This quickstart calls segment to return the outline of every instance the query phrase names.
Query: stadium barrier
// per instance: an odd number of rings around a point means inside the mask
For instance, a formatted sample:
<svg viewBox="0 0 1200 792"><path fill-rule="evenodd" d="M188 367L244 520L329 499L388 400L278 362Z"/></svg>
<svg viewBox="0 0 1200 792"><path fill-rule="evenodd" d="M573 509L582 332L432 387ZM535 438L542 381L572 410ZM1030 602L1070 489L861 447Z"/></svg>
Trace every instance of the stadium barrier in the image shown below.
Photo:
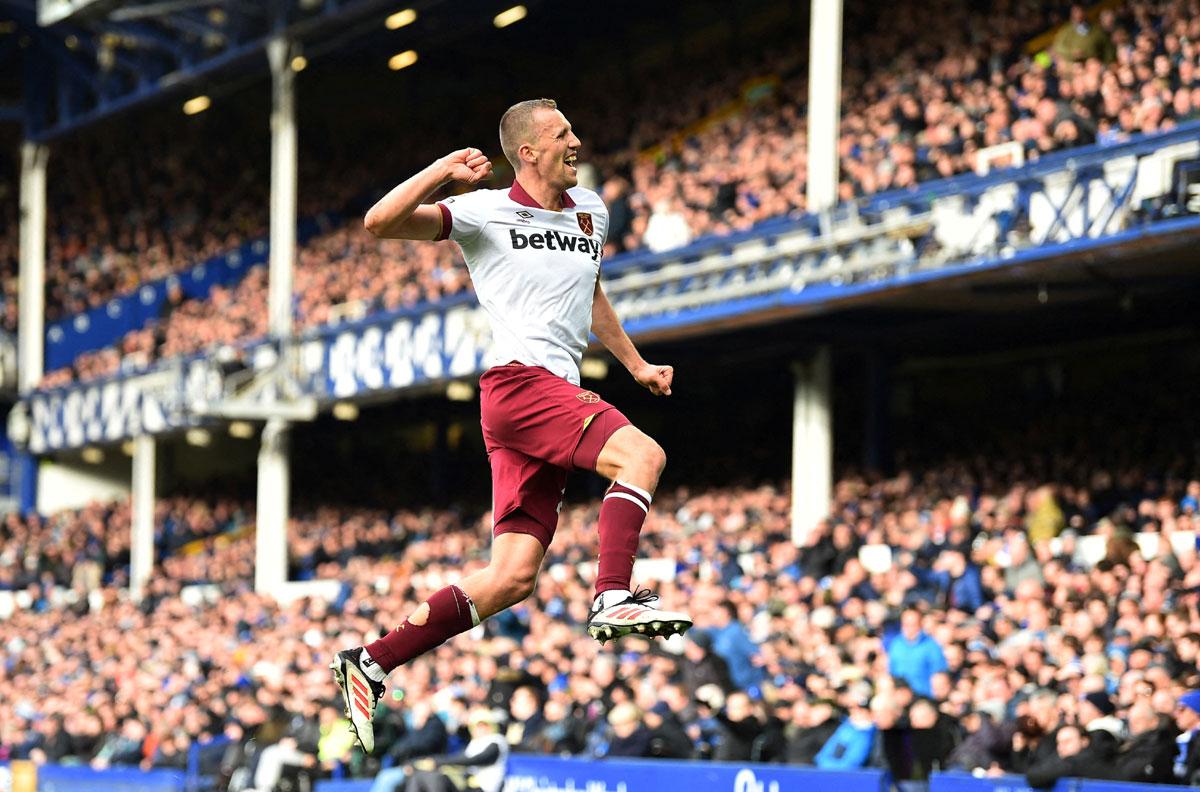
<svg viewBox="0 0 1200 792"><path fill-rule="evenodd" d="M599 760L515 754L509 758L503 792L788 792L805 789L836 789L840 792L883 792L891 786L885 771L873 769L839 771L781 765L655 760ZM28 762L0 763L0 791L23 792L186 792L206 787L193 768L189 772L127 768L96 770L86 766L33 765ZM1036 792L1021 776L979 777L963 772L933 773L928 784L928 792ZM1052 792L1165 792L1179 787L1083 779L1062 779ZM369 792L372 779L317 781L314 792ZM904 783L901 788L925 788L925 784Z"/></svg>
<svg viewBox="0 0 1200 792"><path fill-rule="evenodd" d="M886 787L887 775L880 770L829 771L780 765L654 760L599 760L515 754L508 761L504 792L698 792L788 792L805 788L824 789L836 788L841 792L882 792ZM316 792L368 792L371 781L321 781L316 784Z"/></svg>
<svg viewBox="0 0 1200 792"><path fill-rule="evenodd" d="M964 772L932 773L927 792L1040 792L1027 784L1023 776L1006 775L997 777L978 777ZM1172 790L1179 790L1177 786L1069 778L1060 780L1051 792L1150 792Z"/></svg>
<svg viewBox="0 0 1200 792"><path fill-rule="evenodd" d="M100 792L203 792L212 788L213 778L203 774L212 770L212 759L217 758L231 740L222 734L206 742L192 744L188 751L186 771L170 770L154 770L146 771L133 767L117 767L98 770L85 765L37 765L29 761L0 762L0 792L69 792L93 790Z"/></svg>
<svg viewBox="0 0 1200 792"><path fill-rule="evenodd" d="M98 771L87 766L34 765L29 762L14 762L11 766L0 762L0 790L18 792L67 792L184 792L195 787L188 783L187 774L181 771L165 770L144 771L136 768L111 768Z"/></svg>
<svg viewBox="0 0 1200 792"><path fill-rule="evenodd" d="M1117 145L1076 149L1049 155L1025 167L979 176L970 174L923 184L917 190L884 193L861 204L843 205L829 215L767 221L748 231L726 237L709 237L681 249L658 254L630 253L605 263L605 287L631 335L659 332L698 332L715 323L826 309L842 301L947 278L1053 259L1127 250L1151 241L1199 235L1200 227L1200 121ZM421 388L479 373L491 342L487 320L472 296L463 295L428 306L372 316L311 331L296 340L289 357L276 340L249 341L240 353L245 366L263 372L288 359L299 388L322 403ZM223 391L222 368L210 355L162 363L151 373L124 373L107 380L40 391L19 402L9 436L36 454L173 431L201 422L187 407Z"/></svg>

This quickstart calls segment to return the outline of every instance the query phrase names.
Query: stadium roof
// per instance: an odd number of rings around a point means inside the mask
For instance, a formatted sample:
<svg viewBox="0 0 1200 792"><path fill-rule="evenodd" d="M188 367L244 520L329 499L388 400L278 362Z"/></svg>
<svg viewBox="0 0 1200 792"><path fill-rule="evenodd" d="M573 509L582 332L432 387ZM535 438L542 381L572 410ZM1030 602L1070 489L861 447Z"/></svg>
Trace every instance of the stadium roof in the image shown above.
<svg viewBox="0 0 1200 792"><path fill-rule="evenodd" d="M440 0L273 0L248 2L223 0L0 0L0 74L20 75L19 84L0 86L6 104L0 105L0 121L23 122L27 138L49 140L136 105L234 71L265 70L265 44L281 34L300 44L306 57L317 56L371 32L396 27L422 19L422 44L436 43L439 33L464 33L460 17L469 10L481 27L492 25L493 17L514 4L500 0L450 4ZM455 16L454 24L428 24L427 16Z"/></svg>

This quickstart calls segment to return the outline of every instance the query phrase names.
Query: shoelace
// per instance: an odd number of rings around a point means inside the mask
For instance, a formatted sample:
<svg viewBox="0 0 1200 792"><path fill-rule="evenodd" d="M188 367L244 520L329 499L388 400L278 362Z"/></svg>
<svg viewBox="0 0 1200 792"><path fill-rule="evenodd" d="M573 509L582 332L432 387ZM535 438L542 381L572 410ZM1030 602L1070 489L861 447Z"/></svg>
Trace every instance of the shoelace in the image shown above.
<svg viewBox="0 0 1200 792"><path fill-rule="evenodd" d="M614 607L634 604L649 607L649 603L657 601L660 597L647 588L637 589L629 598L608 607ZM593 611L593 615L600 612L604 608L595 607Z"/></svg>
<svg viewBox="0 0 1200 792"><path fill-rule="evenodd" d="M647 588L643 588L635 591L630 598L625 601L627 603L632 603L644 606L649 607L649 603L657 601L660 597Z"/></svg>

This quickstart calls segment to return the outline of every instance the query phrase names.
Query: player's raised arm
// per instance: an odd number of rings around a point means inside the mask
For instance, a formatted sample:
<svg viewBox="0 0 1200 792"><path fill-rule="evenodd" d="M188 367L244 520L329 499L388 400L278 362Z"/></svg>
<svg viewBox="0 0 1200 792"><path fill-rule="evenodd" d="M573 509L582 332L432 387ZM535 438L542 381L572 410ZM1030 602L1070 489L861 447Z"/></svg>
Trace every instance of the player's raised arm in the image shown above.
<svg viewBox="0 0 1200 792"><path fill-rule="evenodd" d="M435 205L421 203L434 191L451 181L461 181L468 184L474 184L488 177L492 170L491 162L479 149L465 148L441 158L397 186L375 204L366 214L364 224L367 230L378 238L433 240L439 237L442 224L442 215Z"/></svg>
<svg viewBox="0 0 1200 792"><path fill-rule="evenodd" d="M644 360L622 327L618 317L597 279L594 292L591 330L601 342L626 368L638 383L650 390L655 395L670 395L673 378L673 366L650 364Z"/></svg>

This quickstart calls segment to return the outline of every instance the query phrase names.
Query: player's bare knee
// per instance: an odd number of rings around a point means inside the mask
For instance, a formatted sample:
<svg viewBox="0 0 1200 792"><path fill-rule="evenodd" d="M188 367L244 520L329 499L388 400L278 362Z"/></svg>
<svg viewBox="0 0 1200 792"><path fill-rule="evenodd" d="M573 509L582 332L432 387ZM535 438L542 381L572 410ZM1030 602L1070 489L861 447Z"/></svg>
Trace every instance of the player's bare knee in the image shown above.
<svg viewBox="0 0 1200 792"><path fill-rule="evenodd" d="M527 599L538 582L538 568L528 568L522 565L512 565L507 568L494 570L493 580L496 581L497 594L503 602L503 607L511 607L522 601Z"/></svg>
<svg viewBox="0 0 1200 792"><path fill-rule="evenodd" d="M667 459L664 449L655 441L647 436L645 449L643 453L643 457L644 463L652 473L656 481L665 468Z"/></svg>
<svg viewBox="0 0 1200 792"><path fill-rule="evenodd" d="M652 491L655 489L666 464L666 454L659 444L650 437L643 435L633 454L621 480Z"/></svg>
<svg viewBox="0 0 1200 792"><path fill-rule="evenodd" d="M533 593L537 579L537 569L515 569L505 570L504 597L509 607L513 606L526 599Z"/></svg>

